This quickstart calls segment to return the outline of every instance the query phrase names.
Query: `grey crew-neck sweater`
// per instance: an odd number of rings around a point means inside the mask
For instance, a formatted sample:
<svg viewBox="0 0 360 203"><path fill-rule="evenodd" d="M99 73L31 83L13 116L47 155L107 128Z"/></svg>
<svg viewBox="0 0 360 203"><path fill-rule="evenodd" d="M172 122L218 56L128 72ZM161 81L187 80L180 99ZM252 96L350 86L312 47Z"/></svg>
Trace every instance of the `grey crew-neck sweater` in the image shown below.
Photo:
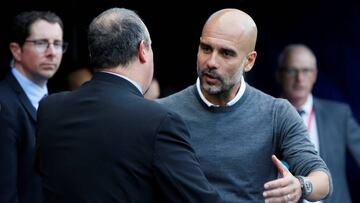
<svg viewBox="0 0 360 203"><path fill-rule="evenodd" d="M237 103L231 106L221 107L208 107L201 99L194 85L170 96L157 101L181 115L190 130L191 138L191 143L199 159L201 167L208 179L219 193L224 202L263 202L264 183L277 178L278 172L271 160L271 155L274 154L287 162L293 175L305 175L314 170L322 170L328 172L327 166L317 154L314 147L308 138L307 130L296 110L285 99L277 99L254 88L247 84L245 93Z"/></svg>

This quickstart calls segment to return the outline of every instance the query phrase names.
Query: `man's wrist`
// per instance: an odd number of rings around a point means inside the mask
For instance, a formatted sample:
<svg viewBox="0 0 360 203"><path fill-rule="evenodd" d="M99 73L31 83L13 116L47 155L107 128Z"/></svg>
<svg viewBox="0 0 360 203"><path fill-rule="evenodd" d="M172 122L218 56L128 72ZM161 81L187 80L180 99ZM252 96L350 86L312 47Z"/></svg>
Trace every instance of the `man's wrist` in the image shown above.
<svg viewBox="0 0 360 203"><path fill-rule="evenodd" d="M302 194L301 198L305 198L306 199L312 192L312 185L311 181L307 178L303 176L297 176L295 177L299 180L301 187Z"/></svg>

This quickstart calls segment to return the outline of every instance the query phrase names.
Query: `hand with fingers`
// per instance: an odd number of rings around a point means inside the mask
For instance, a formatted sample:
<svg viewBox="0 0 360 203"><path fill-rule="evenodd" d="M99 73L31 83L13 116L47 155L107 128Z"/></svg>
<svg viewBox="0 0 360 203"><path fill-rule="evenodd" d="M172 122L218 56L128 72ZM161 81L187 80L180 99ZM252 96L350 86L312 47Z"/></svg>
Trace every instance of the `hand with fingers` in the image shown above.
<svg viewBox="0 0 360 203"><path fill-rule="evenodd" d="M272 160L279 172L279 178L265 183L264 186L265 190L263 194L266 203L280 203L287 202L285 203L293 202L297 202L301 198L302 192L300 183L298 179L290 173L290 172L281 162L275 155L272 155Z"/></svg>

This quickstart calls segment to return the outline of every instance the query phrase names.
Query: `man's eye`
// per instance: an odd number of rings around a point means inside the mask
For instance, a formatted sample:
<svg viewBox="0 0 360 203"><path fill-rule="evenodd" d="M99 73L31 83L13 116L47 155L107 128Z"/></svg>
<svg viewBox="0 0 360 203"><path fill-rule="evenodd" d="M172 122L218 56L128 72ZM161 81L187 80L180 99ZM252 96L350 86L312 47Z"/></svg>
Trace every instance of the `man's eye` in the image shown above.
<svg viewBox="0 0 360 203"><path fill-rule="evenodd" d="M229 50L224 50L221 52L223 56L227 57L234 56L234 52Z"/></svg>
<svg viewBox="0 0 360 203"><path fill-rule="evenodd" d="M211 49L210 46L204 45L199 46L201 47L201 48L204 52L208 52L212 50Z"/></svg>
<svg viewBox="0 0 360 203"><path fill-rule="evenodd" d="M289 74L295 75L297 72L297 70L295 69L291 69L287 71Z"/></svg>
<svg viewBox="0 0 360 203"><path fill-rule="evenodd" d="M223 51L223 55L226 56L231 56L231 53L228 51Z"/></svg>
<svg viewBox="0 0 360 203"><path fill-rule="evenodd" d="M40 46L44 46L48 44L46 41L36 41L35 44Z"/></svg>
<svg viewBox="0 0 360 203"><path fill-rule="evenodd" d="M54 44L56 46L62 46L63 44L63 42L61 41L54 41L53 45Z"/></svg>
<svg viewBox="0 0 360 203"><path fill-rule="evenodd" d="M57 47L62 47L62 43L54 43L54 46Z"/></svg>

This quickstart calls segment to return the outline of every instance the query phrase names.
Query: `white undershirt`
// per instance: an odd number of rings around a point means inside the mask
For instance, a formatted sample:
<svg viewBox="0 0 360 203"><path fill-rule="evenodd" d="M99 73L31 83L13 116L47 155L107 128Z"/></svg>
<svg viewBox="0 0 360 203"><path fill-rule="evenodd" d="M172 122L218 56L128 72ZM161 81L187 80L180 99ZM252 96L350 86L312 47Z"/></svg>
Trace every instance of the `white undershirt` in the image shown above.
<svg viewBox="0 0 360 203"><path fill-rule="evenodd" d="M314 144L315 148L319 153L320 151L319 144L319 140L316 122L316 109L313 108L313 96L310 94L306 101L304 105L299 108L305 112L301 115L301 116L309 132L311 142ZM305 200L302 202L307 203L311 203ZM322 203L322 201L318 201L314 203ZM311 115L311 111L314 111L312 117Z"/></svg>
<svg viewBox="0 0 360 203"><path fill-rule="evenodd" d="M234 98L226 104L226 106L230 106L234 105L237 101L239 101L243 94L244 94L246 87L246 83L243 76L242 75L241 81L240 88L238 92ZM205 104L209 107L214 106L214 107L218 107L221 105L217 105L213 104L205 98L206 97L202 94L200 86L200 79L198 78L196 82L196 87L201 99L202 99Z"/></svg>
<svg viewBox="0 0 360 203"><path fill-rule="evenodd" d="M319 141L317 129L316 120L316 109L313 108L313 97L314 96L310 95L304 105L300 107L304 112L301 116L309 132L311 142L315 145L315 149L319 152L320 150L319 145ZM311 116L311 112L313 111L314 115Z"/></svg>

